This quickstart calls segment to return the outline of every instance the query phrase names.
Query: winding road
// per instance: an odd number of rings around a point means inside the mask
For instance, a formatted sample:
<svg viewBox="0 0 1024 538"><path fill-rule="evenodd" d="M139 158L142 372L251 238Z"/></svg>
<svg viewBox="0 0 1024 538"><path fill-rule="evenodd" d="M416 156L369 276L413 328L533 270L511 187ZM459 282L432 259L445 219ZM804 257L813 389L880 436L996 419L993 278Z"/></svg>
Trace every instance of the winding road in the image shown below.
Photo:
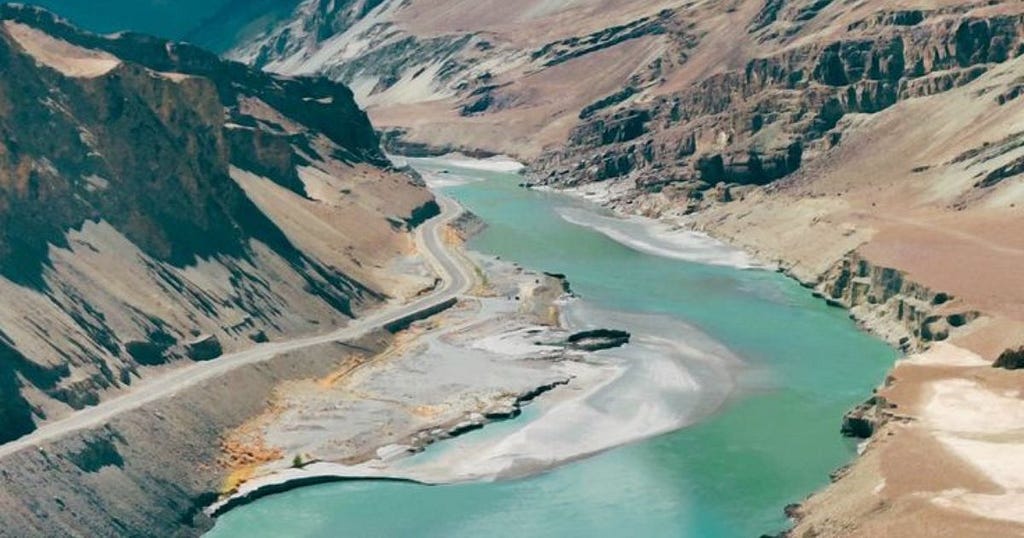
<svg viewBox="0 0 1024 538"><path fill-rule="evenodd" d="M436 195L441 210L440 214L419 227L415 233L418 248L442 279L442 284L431 293L411 302L387 305L365 317L354 320L348 325L331 333L258 345L246 350L222 356L214 361L192 364L165 374L145 379L133 385L131 391L53 422L47 423L29 435L0 446L0 459L25 449L56 440L72 432L99 427L119 415L156 401L173 396L180 391L244 366L266 361L281 354L335 341L352 340L404 318L432 309L469 291L474 282L474 272L456 255L449 251L441 235L441 230L462 213L462 208L453 200Z"/></svg>

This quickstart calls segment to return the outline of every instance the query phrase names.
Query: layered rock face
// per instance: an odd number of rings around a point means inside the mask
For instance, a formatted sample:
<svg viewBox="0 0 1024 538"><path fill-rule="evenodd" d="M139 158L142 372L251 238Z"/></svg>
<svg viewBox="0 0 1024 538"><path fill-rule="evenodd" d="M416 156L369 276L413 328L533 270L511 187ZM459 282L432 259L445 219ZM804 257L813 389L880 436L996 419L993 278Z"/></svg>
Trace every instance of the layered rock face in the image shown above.
<svg viewBox="0 0 1024 538"><path fill-rule="evenodd" d="M430 194L413 178L391 170L367 118L344 87L323 79L291 79L267 75L195 48L133 34L103 37L82 33L42 11L3 4L0 13L0 193L0 406L0 442L31 432L41 422L96 403L167 363L209 359L280 335L316 331L340 324L388 294L375 269L406 248L408 239L401 224L432 205ZM328 222L339 243L328 249L295 222ZM369 251L360 235L377 244Z"/></svg>
<svg viewBox="0 0 1024 538"><path fill-rule="evenodd" d="M428 6L416 2L307 0L298 7L291 20L235 49L231 56L275 72L320 73L353 86L378 123L391 131L386 139L394 150L413 154L451 150L504 152L530 159L541 182L564 185L623 178L638 178L642 191L659 191L667 187L685 204L694 208L727 198L715 185L762 185L787 176L841 141L843 115L878 112L903 99L940 93L974 80L992 66L1017 56L1021 50L1021 12L1011 3L911 3L894 7L871 3L853 6L811 0L699 4L619 0L600 6L550 6L537 1L511 7L491 3L449 2Z"/></svg>
<svg viewBox="0 0 1024 538"><path fill-rule="evenodd" d="M669 188L691 211L724 197L708 191L720 183L732 186L767 184L797 171L805 160L813 160L841 141L844 128L839 121L848 114L874 114L901 100L940 93L973 81L989 69L1024 52L1024 13L991 13L965 5L940 9L862 10L857 16L825 9L829 2L768 2L748 24L744 39L765 52L732 69L725 69L669 93L648 89L649 99L636 99L637 90L628 93L629 104L601 101L584 110L565 147L546 154L534 166L544 183L569 185L635 176L640 191L657 192ZM691 17L684 9L671 16Z"/></svg>
<svg viewBox="0 0 1024 538"><path fill-rule="evenodd" d="M272 71L290 74L319 73L352 86L360 102L369 108L376 125L388 131L390 148L403 153L442 153L454 148L469 153L499 151L535 157L547 143L562 142L580 110L600 98L618 93L626 86L646 83L659 72L678 65L692 39L686 23L671 17L663 7L679 2L642 2L638 0L618 0L608 5L587 4L562 7L540 0L512 4L493 0L482 2L433 2L382 0L335 1L306 0L296 9L292 19L260 37L239 45L228 56Z"/></svg>

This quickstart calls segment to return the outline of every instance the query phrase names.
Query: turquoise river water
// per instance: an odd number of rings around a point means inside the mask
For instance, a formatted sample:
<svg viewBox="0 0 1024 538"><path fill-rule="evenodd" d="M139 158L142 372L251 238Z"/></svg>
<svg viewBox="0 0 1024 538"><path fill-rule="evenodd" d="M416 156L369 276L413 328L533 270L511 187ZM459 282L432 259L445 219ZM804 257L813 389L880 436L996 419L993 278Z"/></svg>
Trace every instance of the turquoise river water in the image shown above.
<svg viewBox="0 0 1024 538"><path fill-rule="evenodd" d="M522 480L433 487L391 482L358 481L308 487L269 497L223 515L209 538L300 536L307 537L476 537L754 537L785 528L784 505L798 501L826 483L829 472L853 458L856 445L837 434L842 413L866 397L896 357L893 349L857 329L842 310L830 308L792 281L774 272L698 264L647 254L628 248L589 228L571 224L561 217L558 210L581 203L557 194L520 189L515 174L466 170L447 164L443 167L480 180L443 189L490 225L469 247L536 269L567 274L575 291L588 301L605 309L672 316L700 328L765 375L757 390L740 391L723 409L693 427L626 446ZM435 169L441 165L427 162L419 166Z"/></svg>

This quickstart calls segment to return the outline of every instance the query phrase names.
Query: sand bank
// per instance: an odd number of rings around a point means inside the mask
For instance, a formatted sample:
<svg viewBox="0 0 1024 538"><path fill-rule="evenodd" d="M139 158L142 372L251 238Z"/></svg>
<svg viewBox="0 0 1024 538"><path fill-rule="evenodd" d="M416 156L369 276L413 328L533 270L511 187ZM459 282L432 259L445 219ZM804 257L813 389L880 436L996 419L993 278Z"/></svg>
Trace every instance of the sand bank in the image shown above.
<svg viewBox="0 0 1024 538"><path fill-rule="evenodd" d="M273 416L259 428L262 441L281 450L282 457L259 468L251 479L211 509L215 514L258 497L311 483L360 478L406 480L430 484L503 479L531 475L586 456L692 424L717 410L736 389L742 361L720 344L689 325L666 317L606 311L564 293L560 279L526 271L509 263L470 253L466 259L479 267L487 284L447 313L414 326L391 351L330 379L328 383L312 381L281 388ZM625 329L633 335L625 347L592 352L567 349L564 343L571 333L597 328ZM525 404L531 406L523 417L499 428L488 426L470 435L457 436L499 419L516 415ZM296 470L292 465L294 456L313 463ZM561 314L552 319L552 308Z"/></svg>

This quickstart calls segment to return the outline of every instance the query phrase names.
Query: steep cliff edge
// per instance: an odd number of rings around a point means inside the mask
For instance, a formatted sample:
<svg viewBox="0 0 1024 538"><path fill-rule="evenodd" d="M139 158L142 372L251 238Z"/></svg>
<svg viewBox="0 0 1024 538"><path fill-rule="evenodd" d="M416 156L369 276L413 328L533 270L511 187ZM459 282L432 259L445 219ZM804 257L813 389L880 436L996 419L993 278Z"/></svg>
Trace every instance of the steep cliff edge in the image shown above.
<svg viewBox="0 0 1024 538"><path fill-rule="evenodd" d="M390 259L411 249L405 224L435 205L426 189L415 179L393 170L379 149L377 136L346 88L323 79L294 79L264 74L193 47L132 34L103 37L77 31L45 11L2 4L0 14L0 188L0 401L0 442L20 437L43 423L112 396L153 373L185 361L206 360L279 336L321 331L343 323L390 294L402 292L398 279L385 271Z"/></svg>

